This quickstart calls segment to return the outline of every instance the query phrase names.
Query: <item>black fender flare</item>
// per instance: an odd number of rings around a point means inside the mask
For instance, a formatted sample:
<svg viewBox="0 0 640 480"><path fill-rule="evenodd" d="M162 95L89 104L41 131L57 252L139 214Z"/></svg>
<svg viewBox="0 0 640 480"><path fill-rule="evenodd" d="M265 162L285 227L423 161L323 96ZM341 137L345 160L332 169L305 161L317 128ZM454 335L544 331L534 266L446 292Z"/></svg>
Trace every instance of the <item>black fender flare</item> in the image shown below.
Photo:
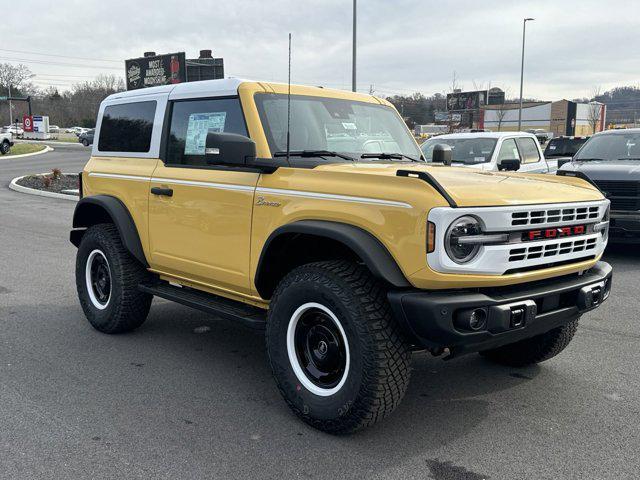
<svg viewBox="0 0 640 480"><path fill-rule="evenodd" d="M302 220L281 226L272 232L263 246L256 270L255 283L257 290L261 291L262 278L269 267L264 262L272 242L281 235L294 233L307 234L328 238L339 242L351 249L365 264L374 276L387 282L395 287L404 288L411 286L393 257L385 246L372 234L358 227L344 223L320 220Z"/></svg>
<svg viewBox="0 0 640 480"><path fill-rule="evenodd" d="M87 228L98 223L102 223L109 218L116 227L125 248L139 261L147 268L149 265L145 256L134 220L127 208L120 200L115 197L107 195L95 195L80 199L76 206L73 217L73 229L70 234L70 242L78 247Z"/></svg>

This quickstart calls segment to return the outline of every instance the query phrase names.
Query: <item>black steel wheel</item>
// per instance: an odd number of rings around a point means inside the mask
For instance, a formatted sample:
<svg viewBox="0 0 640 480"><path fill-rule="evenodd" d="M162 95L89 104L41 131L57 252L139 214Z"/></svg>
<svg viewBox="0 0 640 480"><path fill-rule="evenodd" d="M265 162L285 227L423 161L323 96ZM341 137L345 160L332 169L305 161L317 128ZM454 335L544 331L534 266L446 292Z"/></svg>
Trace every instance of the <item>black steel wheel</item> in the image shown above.
<svg viewBox="0 0 640 480"><path fill-rule="evenodd" d="M409 381L411 356L409 345L392 316L384 285L372 276L366 267L342 260L305 264L290 272L279 284L271 300L268 316L266 336L267 348L272 371L283 397L293 411L305 422L318 429L337 434L349 433L373 424L390 414L397 406L403 397Z"/></svg>

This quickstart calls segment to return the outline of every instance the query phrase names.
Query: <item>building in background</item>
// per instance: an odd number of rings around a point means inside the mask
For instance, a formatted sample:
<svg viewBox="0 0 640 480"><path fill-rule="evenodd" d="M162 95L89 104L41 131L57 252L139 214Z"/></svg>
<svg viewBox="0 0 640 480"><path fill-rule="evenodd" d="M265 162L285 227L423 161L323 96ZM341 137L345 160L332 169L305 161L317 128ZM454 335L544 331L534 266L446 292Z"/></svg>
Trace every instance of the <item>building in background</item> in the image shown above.
<svg viewBox="0 0 640 480"><path fill-rule="evenodd" d="M481 120L482 110L486 105L504 104L505 100L505 92L496 87L486 90L466 91L456 90L452 93L447 94L446 101L447 110L445 122L453 126L455 124L456 128L468 129L475 128ZM438 122L437 116L435 121Z"/></svg>
<svg viewBox="0 0 640 480"><path fill-rule="evenodd" d="M158 55L154 52L145 52L143 57L125 60L125 75L127 90L194 81L218 79L224 78L224 63L222 58L212 58L212 50L201 50L199 58L195 59L185 59L185 52L180 52Z"/></svg>
<svg viewBox="0 0 640 480"><path fill-rule="evenodd" d="M224 78L224 63L223 58L212 58L212 50L201 50L198 59L186 59L186 73L187 81L211 80Z"/></svg>
<svg viewBox="0 0 640 480"><path fill-rule="evenodd" d="M606 121L606 105L599 102L592 102L586 103L563 100L558 101L528 102L523 103L521 130L536 129L543 129L550 132L555 136L587 136L605 129ZM481 113L478 118L478 122L474 127L496 131L517 131L519 103L504 103L495 105L486 105L481 108Z"/></svg>

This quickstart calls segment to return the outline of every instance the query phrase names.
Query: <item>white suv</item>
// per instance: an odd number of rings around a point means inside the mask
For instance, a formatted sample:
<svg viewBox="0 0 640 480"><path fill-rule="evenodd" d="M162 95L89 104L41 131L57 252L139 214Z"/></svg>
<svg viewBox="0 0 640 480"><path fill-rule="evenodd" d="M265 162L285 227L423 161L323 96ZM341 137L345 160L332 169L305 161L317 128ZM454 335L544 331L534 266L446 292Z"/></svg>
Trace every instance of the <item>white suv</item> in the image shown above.
<svg viewBox="0 0 640 480"><path fill-rule="evenodd" d="M503 170L515 170L528 173L554 173L557 169L557 161L546 160L535 135L524 132L477 132L473 133L460 133L443 135L431 138L421 145L421 150L427 162L432 161L434 147L439 144L448 145L452 151L452 161L454 165L492 171Z"/></svg>

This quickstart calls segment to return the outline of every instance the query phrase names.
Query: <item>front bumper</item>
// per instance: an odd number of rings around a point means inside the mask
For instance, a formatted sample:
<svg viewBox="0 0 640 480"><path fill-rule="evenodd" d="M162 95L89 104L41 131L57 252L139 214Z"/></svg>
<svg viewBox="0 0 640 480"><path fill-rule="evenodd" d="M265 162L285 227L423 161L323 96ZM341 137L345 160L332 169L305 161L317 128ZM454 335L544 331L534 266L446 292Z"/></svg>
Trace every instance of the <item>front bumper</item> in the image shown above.
<svg viewBox="0 0 640 480"><path fill-rule="evenodd" d="M513 286L459 291L391 291L388 296L395 317L416 344L434 350L449 348L451 355L487 350L512 343L544 333L578 318L583 313L598 307L609 296L613 268L605 262L600 262L581 275L573 275ZM486 315L486 327L474 332L459 326L467 313L476 309L482 309Z"/></svg>

